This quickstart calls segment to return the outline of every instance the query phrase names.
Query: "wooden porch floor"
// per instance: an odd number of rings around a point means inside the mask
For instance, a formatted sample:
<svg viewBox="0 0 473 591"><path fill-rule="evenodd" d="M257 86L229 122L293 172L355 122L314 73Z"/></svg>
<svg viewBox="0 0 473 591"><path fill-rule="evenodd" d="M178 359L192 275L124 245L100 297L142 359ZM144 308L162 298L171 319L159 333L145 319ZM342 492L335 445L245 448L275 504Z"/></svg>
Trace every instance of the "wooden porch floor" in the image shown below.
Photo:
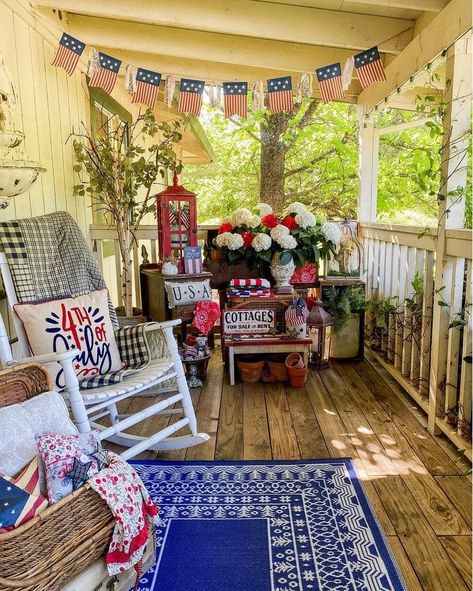
<svg viewBox="0 0 473 591"><path fill-rule="evenodd" d="M355 364L335 364L320 373L312 372L304 389L296 390L281 385L241 384L231 387L217 350L211 359L207 380L203 388L192 393L198 419L198 428L212 436L208 443L185 450L155 454L148 452L138 457L177 460L221 460L244 459L272 460L352 457L354 463L411 591L463 591L471 588L471 523L472 517L471 478L464 475L470 464L457 459L456 451L447 440L433 437L427 432L422 414L383 368L372 359ZM156 431L156 421L168 421L169 417L160 417L142 425L137 434L146 435ZM151 402L136 398L129 407L129 412Z"/></svg>

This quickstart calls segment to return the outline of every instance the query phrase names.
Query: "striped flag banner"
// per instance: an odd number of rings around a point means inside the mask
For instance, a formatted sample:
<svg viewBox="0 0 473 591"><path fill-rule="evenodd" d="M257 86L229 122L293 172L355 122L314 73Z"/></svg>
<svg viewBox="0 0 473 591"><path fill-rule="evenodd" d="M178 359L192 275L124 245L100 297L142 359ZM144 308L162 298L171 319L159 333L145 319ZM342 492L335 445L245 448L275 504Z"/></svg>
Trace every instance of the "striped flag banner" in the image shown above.
<svg viewBox="0 0 473 591"><path fill-rule="evenodd" d="M102 89L109 94L111 93L115 85L121 64L121 61L109 55L99 52L99 66L97 67L92 75L89 85L91 87L97 87Z"/></svg>
<svg viewBox="0 0 473 591"><path fill-rule="evenodd" d="M62 68L70 77L74 72L85 47L85 44L68 34L64 33L61 38L52 63L51 66Z"/></svg>
<svg viewBox="0 0 473 591"><path fill-rule="evenodd" d="M356 70L361 84L363 88L367 88L377 81L386 81L386 76L383 64L377 47L373 47L370 49L362 52L354 56Z"/></svg>
<svg viewBox="0 0 473 591"><path fill-rule="evenodd" d="M342 75L340 63L336 63L331 65L316 69L316 73L319 84L322 100L325 104L336 98L343 99L344 95L342 79Z"/></svg>
<svg viewBox="0 0 473 591"><path fill-rule="evenodd" d="M132 103L138 103L146 105L151 109L154 108L161 80L161 74L156 72L141 68L138 68L136 76L136 89L132 98Z"/></svg>
<svg viewBox="0 0 473 591"><path fill-rule="evenodd" d="M267 81L268 89L268 97L270 110L274 113L285 111L291 111L293 107L292 81L290 76L285 77L270 79Z"/></svg>
<svg viewBox="0 0 473 591"><path fill-rule="evenodd" d="M232 117L233 115L237 115L243 118L247 118L247 102L248 86L247 82L223 82L224 108L224 113L226 118Z"/></svg>
<svg viewBox="0 0 473 591"><path fill-rule="evenodd" d="M205 82L200 80L181 79L178 107L178 113L190 113L198 117L200 113L202 104L202 97L205 85Z"/></svg>

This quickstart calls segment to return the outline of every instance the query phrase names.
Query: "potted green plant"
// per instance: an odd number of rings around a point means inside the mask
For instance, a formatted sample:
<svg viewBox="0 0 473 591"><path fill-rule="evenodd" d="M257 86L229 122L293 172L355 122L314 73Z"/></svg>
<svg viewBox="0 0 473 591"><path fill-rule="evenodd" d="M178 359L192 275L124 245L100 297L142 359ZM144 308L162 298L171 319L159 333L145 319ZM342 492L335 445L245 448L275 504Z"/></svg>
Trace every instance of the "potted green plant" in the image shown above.
<svg viewBox="0 0 473 591"><path fill-rule="evenodd" d="M182 166L176 155L175 146L182 138L180 121L170 122L157 122L151 110L147 110L132 123L121 121L116 125L105 124L94 137L87 130L82 133L72 133L76 164L74 169L79 179L74 188L74 195L90 196L93 208L103 213L107 223L115 228L118 240L121 263L122 305L117 309L118 315L128 319L124 324L133 322L133 316L142 311L134 311L132 305L133 283L132 250L136 242L136 232L144 216L150 212L155 212L154 183L160 178L165 178L166 171L181 172Z"/></svg>
<svg viewBox="0 0 473 591"><path fill-rule="evenodd" d="M359 348L360 328L359 316L365 309L366 303L364 287L360 285L354 285L352 286L335 286L325 287L323 293L323 307L332 317L334 321L331 339L331 357L337 359L349 359L357 356Z"/></svg>

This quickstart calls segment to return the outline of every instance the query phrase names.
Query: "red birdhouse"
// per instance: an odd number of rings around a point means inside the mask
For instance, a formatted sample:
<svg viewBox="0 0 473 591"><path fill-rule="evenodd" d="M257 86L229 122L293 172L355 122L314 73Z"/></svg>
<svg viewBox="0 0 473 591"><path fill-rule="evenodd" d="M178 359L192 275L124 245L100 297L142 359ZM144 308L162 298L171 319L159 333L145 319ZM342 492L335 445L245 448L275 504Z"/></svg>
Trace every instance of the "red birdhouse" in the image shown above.
<svg viewBox="0 0 473 591"><path fill-rule="evenodd" d="M156 203L158 230L159 256L161 260L170 257L174 257L180 261L183 257L183 249L188 246L197 246L197 238L196 199L196 194L187 190L183 186L178 184L178 176L174 172L173 185L156 195Z"/></svg>

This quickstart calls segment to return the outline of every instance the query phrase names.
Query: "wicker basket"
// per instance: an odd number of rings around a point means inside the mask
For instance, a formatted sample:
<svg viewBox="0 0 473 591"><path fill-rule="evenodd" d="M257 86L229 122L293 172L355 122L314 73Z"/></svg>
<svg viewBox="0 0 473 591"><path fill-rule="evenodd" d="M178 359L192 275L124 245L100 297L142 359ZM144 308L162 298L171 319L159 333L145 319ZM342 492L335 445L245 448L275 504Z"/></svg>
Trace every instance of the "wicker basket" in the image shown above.
<svg viewBox="0 0 473 591"><path fill-rule="evenodd" d="M0 591L12 590L31 591L58 591L71 579L104 554L108 547L114 525L114 519L108 507L89 485L84 486L21 526L11 531L0 535ZM0 371L0 407L21 402L51 388L47 372L42 366L30 364Z"/></svg>

